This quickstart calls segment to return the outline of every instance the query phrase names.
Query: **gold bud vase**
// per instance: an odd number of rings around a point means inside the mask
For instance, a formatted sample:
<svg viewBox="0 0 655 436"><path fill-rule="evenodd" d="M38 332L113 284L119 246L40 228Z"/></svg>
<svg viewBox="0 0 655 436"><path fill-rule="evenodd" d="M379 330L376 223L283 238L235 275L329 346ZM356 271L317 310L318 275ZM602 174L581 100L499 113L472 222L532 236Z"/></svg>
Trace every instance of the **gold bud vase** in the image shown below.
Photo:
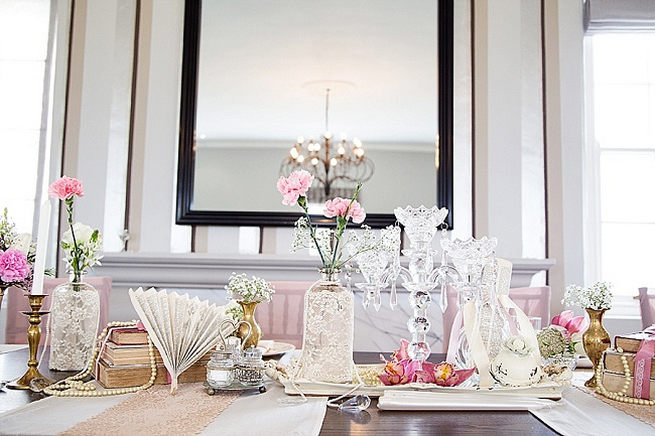
<svg viewBox="0 0 655 436"><path fill-rule="evenodd" d="M595 374L602 357L603 352L610 347L611 342L609 333L604 329L602 322L603 316L607 309L595 310L597 309L585 308L590 320L589 327L582 337L584 349L587 355L592 362L594 367L594 374L590 379L585 382L585 386L592 388L596 388L597 384Z"/></svg>
<svg viewBox="0 0 655 436"><path fill-rule="evenodd" d="M262 335L262 331L255 318L255 311L259 302L246 303L242 301L238 301L239 305L242 307L244 314L243 320L249 323L253 330L249 332L249 327L245 324L238 325L237 336L242 339L243 348L246 349L252 346L257 346Z"/></svg>

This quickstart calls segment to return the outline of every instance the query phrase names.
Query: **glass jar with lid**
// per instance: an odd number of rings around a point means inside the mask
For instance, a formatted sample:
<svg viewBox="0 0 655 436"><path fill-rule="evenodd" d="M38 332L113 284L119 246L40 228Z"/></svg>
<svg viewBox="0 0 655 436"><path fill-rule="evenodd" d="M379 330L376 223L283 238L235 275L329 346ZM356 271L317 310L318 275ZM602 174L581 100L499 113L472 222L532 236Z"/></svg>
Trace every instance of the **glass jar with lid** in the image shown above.
<svg viewBox="0 0 655 436"><path fill-rule="evenodd" d="M210 361L207 364L207 385L211 388L216 389L228 387L234 382L234 377L235 363L232 357L232 353L228 351L221 351L212 352Z"/></svg>
<svg viewBox="0 0 655 436"><path fill-rule="evenodd" d="M240 360L236 363L235 372L235 376L238 381L245 386L250 386L254 387L262 385L265 371L266 365L262 358L262 350L254 347L250 347L243 352L243 355Z"/></svg>

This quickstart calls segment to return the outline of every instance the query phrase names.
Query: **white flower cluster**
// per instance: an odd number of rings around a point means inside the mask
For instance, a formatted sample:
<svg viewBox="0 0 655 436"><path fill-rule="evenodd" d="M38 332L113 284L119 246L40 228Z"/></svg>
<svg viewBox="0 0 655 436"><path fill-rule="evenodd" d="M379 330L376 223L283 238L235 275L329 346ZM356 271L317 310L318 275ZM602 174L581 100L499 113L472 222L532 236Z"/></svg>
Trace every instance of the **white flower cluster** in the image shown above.
<svg viewBox="0 0 655 436"><path fill-rule="evenodd" d="M304 249L309 249L314 247L314 243L311 237L311 230L310 225L306 217L300 217L296 222L294 228L294 240L292 246L291 251L294 252Z"/></svg>
<svg viewBox="0 0 655 436"><path fill-rule="evenodd" d="M65 250L66 254L65 259L67 266L71 272L77 271L81 274L85 273L88 269L100 264L102 245L103 241L102 234L97 230L78 222L74 224L73 229L75 237L73 241L73 234L70 229L63 234L61 242L61 247Z"/></svg>
<svg viewBox="0 0 655 436"><path fill-rule="evenodd" d="M250 280L246 274L239 274L233 273L230 278L228 284L225 288L227 291L227 298L242 301L245 303L262 302L269 302L275 292L274 287L269 283L263 279L253 276Z"/></svg>
<svg viewBox="0 0 655 436"><path fill-rule="evenodd" d="M380 237L378 239L372 229L368 226L362 226L363 231L358 233L351 230L349 236L349 250L352 255L355 255L373 250L379 250L387 256L392 257L396 255L400 244L400 227L396 226L390 225L380 231Z"/></svg>
<svg viewBox="0 0 655 436"><path fill-rule="evenodd" d="M596 310L611 309L613 295L611 290L613 285L608 282L595 282L592 286L584 287L577 285L570 285L566 287L564 298L561 302L567 306L577 306Z"/></svg>

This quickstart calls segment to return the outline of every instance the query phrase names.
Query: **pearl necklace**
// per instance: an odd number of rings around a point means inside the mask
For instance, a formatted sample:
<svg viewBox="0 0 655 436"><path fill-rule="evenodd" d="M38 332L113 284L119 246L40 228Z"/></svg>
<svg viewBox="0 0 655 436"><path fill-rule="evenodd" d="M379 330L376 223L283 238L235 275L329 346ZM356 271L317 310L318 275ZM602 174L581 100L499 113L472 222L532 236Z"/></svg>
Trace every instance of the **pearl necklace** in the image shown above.
<svg viewBox="0 0 655 436"><path fill-rule="evenodd" d="M655 406L655 400L651 399L650 400L630 397L627 394L629 388L630 378L631 375L627 359L623 353L622 348L617 348L617 352L622 353L620 356L624 367L625 381L623 387L620 392L616 393L607 391L607 390L602 383L602 371L601 364L597 365L595 376L597 383L596 392L612 400L629 404L646 405Z"/></svg>
<svg viewBox="0 0 655 436"><path fill-rule="evenodd" d="M113 327L135 327L138 321L129 321L127 322L110 322L101 333L96 340L92 357L87 368L79 373L55 383L43 389L44 394L59 397L97 397L119 395L136 392L147 389L153 385L157 373L157 369L153 345L149 336L148 343L151 372L150 380L143 385L135 387L111 389L102 390L98 391L92 380L86 383L82 380L92 373L97 361L100 349L99 345L103 342L108 333L109 329Z"/></svg>

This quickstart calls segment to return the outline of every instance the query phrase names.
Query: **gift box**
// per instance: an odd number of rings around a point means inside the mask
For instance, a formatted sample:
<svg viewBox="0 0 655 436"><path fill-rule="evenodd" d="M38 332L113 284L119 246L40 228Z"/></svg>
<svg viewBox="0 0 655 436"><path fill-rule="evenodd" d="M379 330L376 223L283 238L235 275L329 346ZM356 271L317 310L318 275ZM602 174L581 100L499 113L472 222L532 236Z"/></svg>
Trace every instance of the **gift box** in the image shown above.
<svg viewBox="0 0 655 436"><path fill-rule="evenodd" d="M633 333L626 335L618 335L615 339L615 344L617 351L621 350L628 361L631 376L630 392L634 398L648 399L655 398L655 382L652 381L655 376L655 365L653 365L653 360L655 356L655 326L651 326L643 331ZM615 356L613 351L605 352L604 359L606 366L609 359L609 364L613 369L617 369L617 365L616 357L621 362L619 372L624 371L621 355Z"/></svg>

